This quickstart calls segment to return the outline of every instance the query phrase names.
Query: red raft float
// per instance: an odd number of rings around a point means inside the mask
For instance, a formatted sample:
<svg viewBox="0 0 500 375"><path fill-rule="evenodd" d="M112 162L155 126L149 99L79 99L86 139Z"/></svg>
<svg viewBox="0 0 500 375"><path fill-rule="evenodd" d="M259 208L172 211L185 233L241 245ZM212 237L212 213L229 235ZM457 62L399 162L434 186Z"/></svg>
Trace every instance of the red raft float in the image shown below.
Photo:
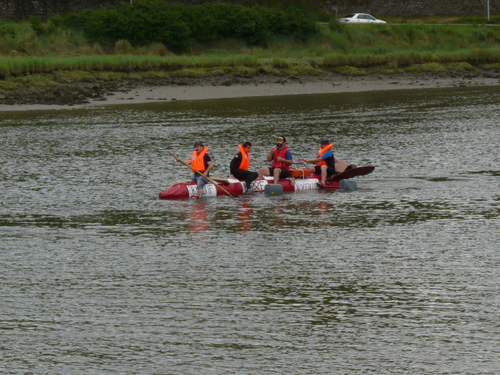
<svg viewBox="0 0 500 375"><path fill-rule="evenodd" d="M207 183L204 187L203 193L203 197L229 196L224 190L236 196L240 196L246 193L246 183L237 179L227 179L212 177L211 179L218 183L223 189L219 188L211 182ZM299 172L299 176L293 178L279 179L278 184L282 186L284 192L294 192L310 190L316 190L321 188L318 184L321 180L321 176L315 175L307 175L308 170L294 170L303 172ZM184 199L199 195L198 194L196 183L186 180L182 180L176 182L166 190L159 194L159 199ZM372 166L362 166L348 169L326 180L327 184L323 188L332 189L337 189L346 184L341 183L342 180L347 180L353 177L366 175L372 172L376 168ZM257 192L264 192L267 185L275 183L273 177L261 177L252 182L252 188Z"/></svg>

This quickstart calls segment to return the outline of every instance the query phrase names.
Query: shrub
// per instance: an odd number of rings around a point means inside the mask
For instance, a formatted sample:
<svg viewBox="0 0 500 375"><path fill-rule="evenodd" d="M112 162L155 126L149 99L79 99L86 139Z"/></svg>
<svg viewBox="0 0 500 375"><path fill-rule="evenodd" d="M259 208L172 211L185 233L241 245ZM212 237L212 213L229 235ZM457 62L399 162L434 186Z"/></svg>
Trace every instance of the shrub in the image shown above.
<svg viewBox="0 0 500 375"><path fill-rule="evenodd" d="M329 29L333 32L340 33L344 33L345 29L346 31L346 27L343 23L339 22L338 21L338 20L332 17L329 22Z"/></svg>
<svg viewBox="0 0 500 375"><path fill-rule="evenodd" d="M34 16L29 19L33 30L37 35L41 35L45 33L45 29L42 23L42 21L40 17L39 17Z"/></svg>
<svg viewBox="0 0 500 375"><path fill-rule="evenodd" d="M273 34L289 34L303 39L309 34L317 32L315 16L310 13L306 13L295 7L273 9L260 6L252 7L231 4L213 3L194 6L189 6L157 0L136 0L133 6L123 4L115 8L96 10L87 10L79 13L54 17L50 19L50 24L82 29L87 37L93 41L110 45L121 39L129 40L132 45L145 45L156 42L164 44L169 50L184 51L195 42L209 42L230 37L242 38L250 45L265 45Z"/></svg>
<svg viewBox="0 0 500 375"><path fill-rule="evenodd" d="M120 40L119 40L115 43L114 52L117 54L130 54L134 52L134 49L128 40L122 39Z"/></svg>
<svg viewBox="0 0 500 375"><path fill-rule="evenodd" d="M165 56L170 54L168 50L163 43L158 42L154 42L146 47L142 50L144 54L148 54L158 56Z"/></svg>

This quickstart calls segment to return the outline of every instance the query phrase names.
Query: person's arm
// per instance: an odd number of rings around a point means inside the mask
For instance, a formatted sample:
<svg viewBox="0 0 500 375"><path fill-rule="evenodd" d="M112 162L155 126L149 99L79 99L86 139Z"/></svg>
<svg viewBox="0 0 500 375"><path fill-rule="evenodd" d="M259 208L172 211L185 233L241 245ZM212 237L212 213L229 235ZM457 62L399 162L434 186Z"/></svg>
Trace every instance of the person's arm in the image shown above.
<svg viewBox="0 0 500 375"><path fill-rule="evenodd" d="M204 162L206 166L206 170L203 172L202 176L206 178L208 175L210 171L214 166L214 165L211 160L210 156L207 154L205 154L204 158Z"/></svg>
<svg viewBox="0 0 500 375"><path fill-rule="evenodd" d="M204 173L203 172L203 177L207 177L210 171L214 166L214 165L210 160L207 164L207 167Z"/></svg>
<svg viewBox="0 0 500 375"><path fill-rule="evenodd" d="M325 160L328 158L333 156L333 154L330 150L326 152L325 152L322 156L314 159L304 159L304 162L309 163L313 163L315 164L321 161L321 160Z"/></svg>
<svg viewBox="0 0 500 375"><path fill-rule="evenodd" d="M269 162L273 160L273 154L276 149L276 147L275 146L271 147L271 148L270 152L267 157L267 161Z"/></svg>
<svg viewBox="0 0 500 375"><path fill-rule="evenodd" d="M317 157L319 158L313 159L304 159L304 162L308 163L312 163L315 164L321 161L323 159L321 158Z"/></svg>
<svg viewBox="0 0 500 375"><path fill-rule="evenodd" d="M232 173L237 170L238 170L240 165L241 165L242 157L241 152L238 152L233 158L231 161L230 166L230 172Z"/></svg>
<svg viewBox="0 0 500 375"><path fill-rule="evenodd" d="M181 159L179 159L181 158L177 156L176 158L175 158L177 162L181 162L180 163L189 165L191 164L190 161L185 161Z"/></svg>

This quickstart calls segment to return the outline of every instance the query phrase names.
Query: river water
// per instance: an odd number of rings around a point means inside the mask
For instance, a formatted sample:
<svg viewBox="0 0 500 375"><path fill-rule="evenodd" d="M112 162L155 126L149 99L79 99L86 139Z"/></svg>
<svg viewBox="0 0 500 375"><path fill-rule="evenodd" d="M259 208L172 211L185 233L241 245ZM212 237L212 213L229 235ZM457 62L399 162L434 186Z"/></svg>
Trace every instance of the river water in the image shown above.
<svg viewBox="0 0 500 375"><path fill-rule="evenodd" d="M8 374L495 374L500 366L500 232L499 87L399 91L182 102L45 111L0 113L0 304L0 369ZM157 195L172 182L190 173L167 153L190 157L194 140L204 140L217 167L212 176L228 177L228 165L240 142L253 142L251 170L263 166L269 149L278 134L285 135L296 160L315 157L321 138L334 142L336 158L377 167L373 173L358 179L358 191L312 191L267 198L261 193L236 199L225 197L161 202Z"/></svg>

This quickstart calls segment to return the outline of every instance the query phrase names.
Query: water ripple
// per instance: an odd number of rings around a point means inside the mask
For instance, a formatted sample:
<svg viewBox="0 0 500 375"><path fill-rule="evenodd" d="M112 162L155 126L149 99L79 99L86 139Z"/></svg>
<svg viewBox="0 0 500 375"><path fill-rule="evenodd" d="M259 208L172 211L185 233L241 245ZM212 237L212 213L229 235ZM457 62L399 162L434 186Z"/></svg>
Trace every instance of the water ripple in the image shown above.
<svg viewBox="0 0 500 375"><path fill-rule="evenodd" d="M493 374L498 369L499 303L499 216L497 122L499 91L495 87L244 99L139 105L1 115L0 124L0 290L2 297L0 348L5 373L96 374L253 374L442 373L465 374ZM268 198L263 195L202 200L158 201L158 193L189 171L169 157L169 150L187 159L196 139L208 143L216 168L213 175L228 176L228 165L240 141L253 141L252 170L266 164L265 158L276 134L285 134L296 160L315 156L320 139L332 139L338 159L377 166L374 173L358 179L358 191L313 191Z"/></svg>

